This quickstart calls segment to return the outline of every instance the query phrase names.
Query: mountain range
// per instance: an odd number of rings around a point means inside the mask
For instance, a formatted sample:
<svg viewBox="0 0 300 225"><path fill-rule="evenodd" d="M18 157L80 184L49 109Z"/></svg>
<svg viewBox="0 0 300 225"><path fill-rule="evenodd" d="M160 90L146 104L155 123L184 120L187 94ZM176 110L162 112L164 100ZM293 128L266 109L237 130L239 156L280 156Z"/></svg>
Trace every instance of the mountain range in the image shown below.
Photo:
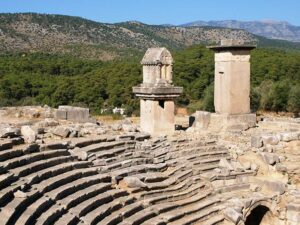
<svg viewBox="0 0 300 225"><path fill-rule="evenodd" d="M180 49L196 44L203 44L207 45L216 43L223 39L239 39L248 42L255 43L260 47L264 47L281 48L300 51L300 43L295 43L287 41L275 40L256 35L242 29L215 27L206 25L200 26L195 26L196 24L187 24L183 26L149 25L134 21L113 24L96 22L78 17L59 15L54 15L30 13L4 13L0 15L0 54L11 53L43 52L52 53L62 53L84 58L91 58L105 60L110 60L127 56L140 56L148 47L164 46L173 50Z"/></svg>
<svg viewBox="0 0 300 225"><path fill-rule="evenodd" d="M220 21L197 21L181 25L183 27L204 26L215 27L219 27L239 29L243 29L251 33L273 39L278 39L291 41L300 42L300 26L296 26L289 23L285 21L275 21L271 20L259 21L248 21L226 20L222 20Z"/></svg>

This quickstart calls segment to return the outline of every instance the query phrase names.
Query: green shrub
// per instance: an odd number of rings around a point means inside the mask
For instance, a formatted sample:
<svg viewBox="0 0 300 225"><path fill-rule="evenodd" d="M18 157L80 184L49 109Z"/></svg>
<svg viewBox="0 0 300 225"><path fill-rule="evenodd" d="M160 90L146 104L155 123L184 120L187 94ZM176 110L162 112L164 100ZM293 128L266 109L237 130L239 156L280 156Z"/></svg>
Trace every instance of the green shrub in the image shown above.
<svg viewBox="0 0 300 225"><path fill-rule="evenodd" d="M288 110L291 112L295 113L296 116L299 116L300 108L300 86L298 85L294 85L296 86L292 86L291 90L290 88L288 103Z"/></svg>

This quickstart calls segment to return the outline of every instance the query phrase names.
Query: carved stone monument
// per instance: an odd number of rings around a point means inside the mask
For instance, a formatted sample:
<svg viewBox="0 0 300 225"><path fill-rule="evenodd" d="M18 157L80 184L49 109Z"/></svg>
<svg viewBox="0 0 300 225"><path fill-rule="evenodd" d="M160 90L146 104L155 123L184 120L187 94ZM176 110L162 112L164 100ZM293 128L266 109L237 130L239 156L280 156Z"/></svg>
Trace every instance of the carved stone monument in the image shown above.
<svg viewBox="0 0 300 225"><path fill-rule="evenodd" d="M253 45L247 45L242 41L234 40L228 39L230 40L222 40L220 45L216 46L210 46L209 48L215 52L215 66L214 99L215 113L211 115L210 120L209 128L213 130L223 129L224 130L244 130L256 125L256 114L251 113L250 106L250 51L256 47Z"/></svg>
<svg viewBox="0 0 300 225"><path fill-rule="evenodd" d="M192 117L195 122L191 125L197 129L204 130L218 131L225 130L244 130L256 125L256 114L251 113L250 106L250 51L256 47L253 45L245 45L243 42L235 40L222 40L220 45L207 47L215 51L215 70L214 93L214 101L215 113L210 113L201 111L197 111Z"/></svg>
<svg viewBox="0 0 300 225"><path fill-rule="evenodd" d="M182 87L176 87L172 85L172 71L173 59L169 51L165 48L149 48L146 52L141 62L143 66L143 84L132 88L136 96L140 98L140 123L142 131L147 132L153 135L164 135L173 133L175 129L174 112L175 108L174 103L174 99L180 95L183 91Z"/></svg>
<svg viewBox="0 0 300 225"><path fill-rule="evenodd" d="M216 113L224 113L233 115L236 114L245 114L250 113L250 51L255 48L255 46L249 45L243 45L245 43L234 40L222 40L221 45L208 47L215 51L215 67L214 100L214 104Z"/></svg>

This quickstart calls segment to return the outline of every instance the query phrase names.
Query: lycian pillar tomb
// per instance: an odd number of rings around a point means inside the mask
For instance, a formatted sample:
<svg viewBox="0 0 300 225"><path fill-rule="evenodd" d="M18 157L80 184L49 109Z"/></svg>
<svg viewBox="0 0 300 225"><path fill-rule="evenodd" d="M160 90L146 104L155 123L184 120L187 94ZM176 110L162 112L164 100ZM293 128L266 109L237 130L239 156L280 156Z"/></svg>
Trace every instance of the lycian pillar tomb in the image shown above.
<svg viewBox="0 0 300 225"><path fill-rule="evenodd" d="M214 92L214 104L216 113L224 113L232 115L239 114L246 114L250 113L250 51L255 48L255 46L249 45L244 45L243 43L233 40L222 40L221 45L208 47L215 51L215 69Z"/></svg>
<svg viewBox="0 0 300 225"><path fill-rule="evenodd" d="M175 127L174 114L175 108L174 103L174 99L182 93L182 87L176 87L172 85L172 73L173 59L169 51L165 48L149 48L146 52L141 62L143 66L143 84L132 88L136 96L140 98L140 124L142 131L147 132L153 135L162 135L174 133Z"/></svg>
<svg viewBox="0 0 300 225"><path fill-rule="evenodd" d="M198 111L193 115L195 121L193 126L198 129L206 129L212 131L231 131L244 130L256 125L256 113L251 113L250 106L250 51L256 47L252 45L245 45L243 42L235 40L222 40L221 45L208 47L215 52L215 69L214 92L214 101L215 113L213 113Z"/></svg>

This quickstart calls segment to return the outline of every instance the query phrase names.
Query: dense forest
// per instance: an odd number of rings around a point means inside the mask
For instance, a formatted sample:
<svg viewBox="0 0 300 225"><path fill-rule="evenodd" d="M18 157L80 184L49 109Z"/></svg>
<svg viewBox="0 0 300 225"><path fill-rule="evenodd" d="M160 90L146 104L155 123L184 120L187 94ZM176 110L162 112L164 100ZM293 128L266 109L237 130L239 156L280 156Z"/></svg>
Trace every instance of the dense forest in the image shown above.
<svg viewBox="0 0 300 225"><path fill-rule="evenodd" d="M96 60L74 58L73 56L39 53L17 54L0 56L0 106L21 105L48 105L54 107L65 104L79 106L90 107L94 113L98 113L104 108L111 108L117 106L125 107L128 114L138 111L138 100L134 98L131 87L142 82L141 66L138 61L142 56L124 60L104 62ZM267 49L257 49L252 52L251 63L251 102L253 110L288 111L297 113L300 109L300 53L287 52L283 50ZM172 52L175 61L174 68L174 83L184 87L184 94L177 100L177 105L187 107L192 111L201 109L213 111L213 91L214 65L213 52L200 45L196 45L183 50Z"/></svg>

